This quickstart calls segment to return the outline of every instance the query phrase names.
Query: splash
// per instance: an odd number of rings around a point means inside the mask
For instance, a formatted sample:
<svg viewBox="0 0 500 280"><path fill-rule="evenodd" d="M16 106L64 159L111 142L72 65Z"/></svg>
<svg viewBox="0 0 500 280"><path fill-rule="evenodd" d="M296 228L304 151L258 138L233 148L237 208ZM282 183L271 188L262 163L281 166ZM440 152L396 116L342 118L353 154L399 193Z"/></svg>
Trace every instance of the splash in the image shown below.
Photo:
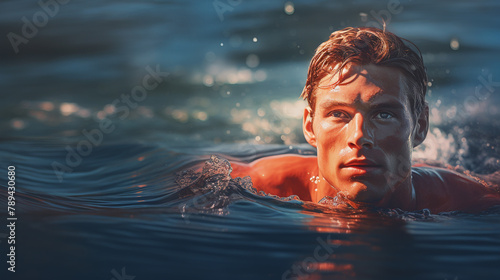
<svg viewBox="0 0 500 280"><path fill-rule="evenodd" d="M457 154L457 152L462 153L466 152L461 150L457 151L455 139L452 134L447 134L443 132L438 128L434 128L429 131L426 138L424 142L414 150L413 154L413 158L416 159L423 160L421 159L448 162L449 162L451 158ZM464 139L463 147L464 145L465 147L462 149L466 149L466 143Z"/></svg>
<svg viewBox="0 0 500 280"><path fill-rule="evenodd" d="M334 197L327 196L320 200L318 204L329 207L330 209L339 210L347 210L352 211L354 210L361 211L361 213L378 213L379 215L397 219L405 221L426 220L432 220L433 218L429 209L424 209L416 211L405 211L398 208L392 209L383 208L361 207L356 209L350 205L347 199L341 195L338 195Z"/></svg>
<svg viewBox="0 0 500 280"><path fill-rule="evenodd" d="M348 202L347 198L346 200L340 193L334 197L326 196L321 199L318 203L319 204L335 208L337 208L342 209L340 208L349 209L354 209Z"/></svg>
<svg viewBox="0 0 500 280"><path fill-rule="evenodd" d="M176 194L181 198L189 198L178 206L184 218L186 218L188 213L199 213L221 215L226 215L229 213L227 206L233 202L243 198L242 193L246 191L255 194L258 192L253 188L251 178L249 177L231 179L230 175L232 168L228 160L212 155L209 160L205 162L201 172L197 172L192 169L185 170L177 173L176 183L180 187L180 191Z"/></svg>
<svg viewBox="0 0 500 280"><path fill-rule="evenodd" d="M208 214L224 216L229 214L228 206L237 201L242 200L257 200L260 198L269 198L276 202L293 202L292 205L301 205L303 203L297 195L293 195L286 197L281 197L256 190L249 176L243 177L231 178L232 169L229 160L213 155L205 162L201 172L196 172L193 168L176 173L176 183L180 189L176 193L171 199L180 202L178 206L183 218L188 218L189 214Z"/></svg>

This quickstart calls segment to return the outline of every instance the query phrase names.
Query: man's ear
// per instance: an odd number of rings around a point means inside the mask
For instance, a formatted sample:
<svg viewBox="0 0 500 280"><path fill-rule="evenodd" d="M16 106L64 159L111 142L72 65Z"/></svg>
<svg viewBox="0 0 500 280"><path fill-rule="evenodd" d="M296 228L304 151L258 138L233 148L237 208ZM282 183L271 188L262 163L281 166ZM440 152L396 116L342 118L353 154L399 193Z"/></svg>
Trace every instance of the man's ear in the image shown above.
<svg viewBox="0 0 500 280"><path fill-rule="evenodd" d="M312 109L308 106L304 109L303 122L303 133L306 140L309 144L317 148L316 143L316 138L313 129L313 115Z"/></svg>
<svg viewBox="0 0 500 280"><path fill-rule="evenodd" d="M425 139L426 138L429 127L429 108L427 102L425 102L424 107L418 117L414 131L413 147L416 147L422 143Z"/></svg>

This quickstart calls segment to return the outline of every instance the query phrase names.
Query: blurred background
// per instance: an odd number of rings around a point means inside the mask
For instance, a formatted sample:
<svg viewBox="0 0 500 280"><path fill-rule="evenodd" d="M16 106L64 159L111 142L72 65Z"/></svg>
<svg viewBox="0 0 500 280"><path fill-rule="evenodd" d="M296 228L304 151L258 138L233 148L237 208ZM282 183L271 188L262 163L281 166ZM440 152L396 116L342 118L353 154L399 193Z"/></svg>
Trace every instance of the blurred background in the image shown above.
<svg viewBox="0 0 500 280"><path fill-rule="evenodd" d="M354 274L360 279L480 279L499 275L498 211L488 215L433 215L429 221L422 214L337 212L295 200L286 202L270 197L253 195L222 180L203 191L194 184L195 195L176 181L176 173L217 153L245 161L272 154L316 152L304 141L301 128L304 103L299 97L305 82L308 65L316 47L333 32L348 26L381 26L384 21L388 30L414 42L422 51L429 77L428 101L431 109L431 127L426 141L415 150L414 157L458 166L480 174L500 170L499 98L500 86L500 1L491 0L476 1L386 0L382 1L180 0L99 0L4 0L0 2L0 168L16 167L16 243L17 279L119 279L121 274L151 280L167 274L170 279L284 279L288 270L300 264L303 268L322 238L340 246L310 277L316 279L351 279ZM7 252L7 230L0 230L0 252ZM0 181L0 201L8 201L7 181ZM0 217L7 215L4 207Z"/></svg>
<svg viewBox="0 0 500 280"><path fill-rule="evenodd" d="M316 47L333 31L349 26L380 26L385 20L388 30L417 44L422 51L429 75L428 101L431 107L432 126L427 140L416 152L416 157L439 160L483 173L499 170L499 117L500 65L497 60L500 47L500 3L494 0L476 1L323 1L205 0L145 1L14 0L0 2L0 80L2 99L0 103L0 130L2 139L20 141L36 146L46 142L55 145L77 142L96 129L102 132L102 144L139 141L175 147L193 148L236 143L294 145L305 143L301 128L301 120L304 103L299 97L305 82L308 64ZM149 88L145 90L144 79L156 71L159 75L146 80ZM112 127L112 131L102 129L101 125Z"/></svg>

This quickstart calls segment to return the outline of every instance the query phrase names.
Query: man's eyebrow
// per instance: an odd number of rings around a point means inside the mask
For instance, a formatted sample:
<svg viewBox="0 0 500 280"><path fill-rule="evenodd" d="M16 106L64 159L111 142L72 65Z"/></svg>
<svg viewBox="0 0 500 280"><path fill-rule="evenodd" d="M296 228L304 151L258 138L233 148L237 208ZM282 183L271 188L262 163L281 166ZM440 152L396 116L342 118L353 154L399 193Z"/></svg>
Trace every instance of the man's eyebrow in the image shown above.
<svg viewBox="0 0 500 280"><path fill-rule="evenodd" d="M386 109L401 110L406 109L404 105L397 101L387 101L389 102L384 102L373 104L369 104L369 108L373 110L380 109ZM328 100L326 101L321 103L320 106L321 108L326 109L333 107L352 107L356 106L356 103L350 103L333 100Z"/></svg>
<svg viewBox="0 0 500 280"><path fill-rule="evenodd" d="M372 109L388 109L401 110L405 109L405 106L401 103L397 101L391 101L387 102L383 102L369 105L371 106L369 107Z"/></svg>
<svg viewBox="0 0 500 280"><path fill-rule="evenodd" d="M326 101L321 103L320 106L322 108L339 107L352 107L353 105L354 104L339 101L333 100L328 100Z"/></svg>

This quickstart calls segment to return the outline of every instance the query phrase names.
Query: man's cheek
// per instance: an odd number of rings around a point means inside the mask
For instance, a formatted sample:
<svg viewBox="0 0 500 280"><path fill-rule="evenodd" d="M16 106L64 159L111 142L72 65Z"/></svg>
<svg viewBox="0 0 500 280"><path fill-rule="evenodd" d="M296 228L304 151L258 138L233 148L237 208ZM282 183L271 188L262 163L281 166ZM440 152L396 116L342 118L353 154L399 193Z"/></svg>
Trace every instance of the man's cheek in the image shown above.
<svg viewBox="0 0 500 280"><path fill-rule="evenodd" d="M411 162L410 155L407 149L403 149L398 152L393 154L389 158L389 167L384 175L387 183L399 182L407 178L411 170Z"/></svg>
<svg viewBox="0 0 500 280"><path fill-rule="evenodd" d="M397 131L387 132L382 134L378 134L381 145L386 146L393 149L398 146L408 141L409 137L409 134L404 131L404 128L403 131Z"/></svg>

